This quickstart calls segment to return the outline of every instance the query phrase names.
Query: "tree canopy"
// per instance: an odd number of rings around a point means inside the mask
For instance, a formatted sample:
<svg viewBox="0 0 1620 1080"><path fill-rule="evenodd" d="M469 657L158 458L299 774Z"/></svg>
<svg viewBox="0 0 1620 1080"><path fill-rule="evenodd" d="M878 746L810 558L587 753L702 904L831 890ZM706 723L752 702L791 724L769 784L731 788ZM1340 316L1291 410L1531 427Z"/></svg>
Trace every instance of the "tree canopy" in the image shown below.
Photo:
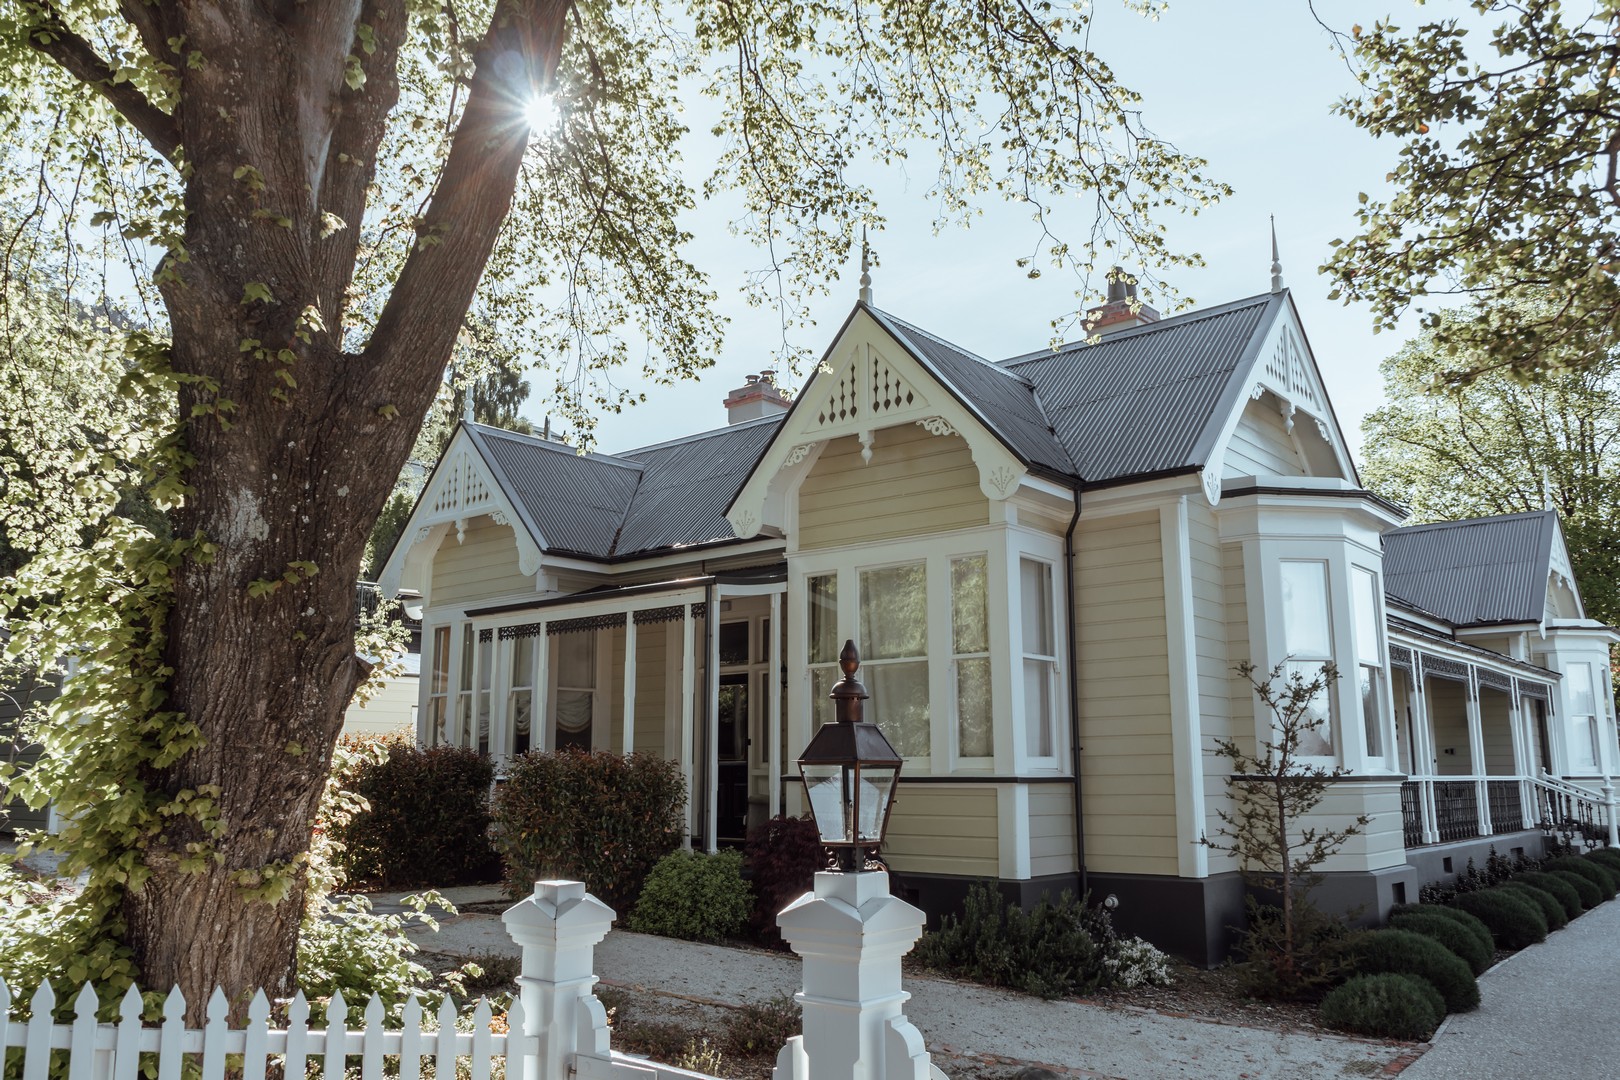
<svg viewBox="0 0 1620 1080"><path fill-rule="evenodd" d="M1516 380L1503 371L1491 371L1464 385L1452 376L1477 364L1474 356L1450 356L1439 343L1442 331L1420 335L1383 363L1387 404L1366 418L1364 481L1374 490L1410 508L1417 522L1539 510L1551 506L1564 521L1573 566L1589 616L1613 624L1620 620L1620 356L1611 341L1592 345L1578 357L1559 357L1553 368L1529 380ZM1476 313L1464 311L1444 318L1471 321ZM1529 321L1546 315L1532 310L1516 315Z"/></svg>
<svg viewBox="0 0 1620 1080"><path fill-rule="evenodd" d="M1471 18L1436 18L1408 30L1388 20L1352 29L1344 48L1365 89L1339 108L1366 132L1400 142L1388 196L1362 194L1358 234L1337 244L1324 270L1335 280L1334 295L1370 304L1379 326L1391 330L1405 311L1419 309L1433 348L1448 356L1457 379L1499 369L1523 373L1592 359L1583 342L1615 340L1620 328L1620 37L1620 1L1608 0L1568 8L1557 0L1473 0ZM1466 317L1441 317L1442 308L1460 298L1471 300Z"/></svg>
<svg viewBox="0 0 1620 1080"><path fill-rule="evenodd" d="M550 367L539 389L571 420L636 398L609 374L618 364L658 381L682 378L714 354L722 330L707 277L686 258L684 215L700 192L736 199L736 226L762 252L750 295L793 326L853 248L856 227L884 221L861 171L925 154L942 220L965 220L988 193L1026 205L1033 216L1030 273L1050 263L1086 276L1094 258L1152 266L1199 261L1168 246L1162 218L1224 195L1202 166L1144 128L1139 101L1088 46L1089 13L1040 0L868 5L855 0L739 0L717 5L628 0L77 0L0 0L1 121L12 150L0 164L0 196L20 208L2 251L6 303L74 303L90 311L119 296L137 327L120 334L119 410L141 416L128 460L76 457L83 526L42 546L0 593L16 641L80 661L44 738L29 797L56 797L67 825L55 844L89 883L36 952L34 973L183 987L196 1015L216 982L232 1001L289 990L313 820L346 704L367 668L355 655L354 585L367 542L467 325L495 325ZM721 147L695 181L680 160L698 97ZM117 497L131 483L164 515L160 531L116 513ZM27 318L5 323L47 349L70 348Z"/></svg>

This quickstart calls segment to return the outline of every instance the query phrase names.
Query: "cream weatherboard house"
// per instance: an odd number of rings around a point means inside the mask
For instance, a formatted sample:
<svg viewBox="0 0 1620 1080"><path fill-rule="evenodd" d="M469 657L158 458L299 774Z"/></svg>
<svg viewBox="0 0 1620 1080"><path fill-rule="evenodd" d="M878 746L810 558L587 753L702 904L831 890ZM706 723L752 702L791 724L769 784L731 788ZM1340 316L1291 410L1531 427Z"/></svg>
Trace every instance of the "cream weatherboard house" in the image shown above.
<svg viewBox="0 0 1620 1080"><path fill-rule="evenodd" d="M1362 489L1289 294L1278 283L1266 294L1162 320L1120 289L1098 315L1100 341L989 362L860 301L834 337L818 370L790 404L766 373L729 395L726 427L620 454L580 454L559 443L466 423L455 433L382 577L385 591L418 590L424 611L419 737L476 747L496 757L568 745L676 758L689 781L688 826L694 847L737 842L752 822L801 808L792 763L822 720L841 642L857 642L873 715L906 759L886 852L897 887L934 912L956 904L971 881L988 878L1022 902L1064 887L1117 896L1120 925L1194 959L1218 959L1241 912L1242 880L1231 859L1201 844L1227 794L1216 738L1252 743L1271 723L1234 664L1339 667L1316 760L1348 769L1321 810L1330 815L1370 814L1371 825L1330 862L1326 902L1382 910L1487 850L1539 849L1543 821L1573 822L1599 840L1613 835L1609 780L1620 763L1606 657L1615 632L1585 618L1557 521L1551 513L1401 529L1402 510Z"/></svg>

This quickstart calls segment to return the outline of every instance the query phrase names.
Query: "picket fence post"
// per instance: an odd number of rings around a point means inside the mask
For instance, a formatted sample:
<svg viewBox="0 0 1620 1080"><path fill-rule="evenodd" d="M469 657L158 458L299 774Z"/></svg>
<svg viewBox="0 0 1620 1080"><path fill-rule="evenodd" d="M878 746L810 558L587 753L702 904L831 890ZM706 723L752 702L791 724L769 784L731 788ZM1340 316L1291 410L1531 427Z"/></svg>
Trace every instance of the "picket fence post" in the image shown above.
<svg viewBox="0 0 1620 1080"><path fill-rule="evenodd" d="M882 870L857 873L820 872L815 875L813 892L802 895L777 916L781 935L804 961L803 989L795 996L803 1008L803 1032L780 1050L773 1080L941 1080L944 1074L933 1066L919 1030L904 1016L903 1007L911 995L901 988L901 960L922 934L925 913L890 894L888 874Z"/></svg>
<svg viewBox="0 0 1620 1080"><path fill-rule="evenodd" d="M524 1058L523 1076L508 1080L556 1080L570 1075L576 1053L608 1057L608 1027L605 1011L591 991L598 978L594 972L594 947L607 935L616 913L587 891L581 882L553 880L535 882L533 894L502 914L509 937L522 948L521 971L518 980L524 1020L522 1034L535 1038Z"/></svg>

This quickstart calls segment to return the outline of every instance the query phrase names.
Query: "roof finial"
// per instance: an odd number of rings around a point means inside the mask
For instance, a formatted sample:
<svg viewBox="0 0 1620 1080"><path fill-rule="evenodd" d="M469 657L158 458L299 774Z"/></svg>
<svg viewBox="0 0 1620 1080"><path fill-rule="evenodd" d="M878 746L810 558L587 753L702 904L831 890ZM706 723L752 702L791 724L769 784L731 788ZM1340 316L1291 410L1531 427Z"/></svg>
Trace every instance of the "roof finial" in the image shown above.
<svg viewBox="0 0 1620 1080"><path fill-rule="evenodd" d="M1544 464L1541 469L1541 484L1543 500L1543 510L1550 511L1556 511L1557 507L1555 502L1549 470Z"/></svg>
<svg viewBox="0 0 1620 1080"><path fill-rule="evenodd" d="M473 397L472 387L471 383L463 388L464 397L463 408L463 419L466 424L473 424L475 421L475 407Z"/></svg>
<svg viewBox="0 0 1620 1080"><path fill-rule="evenodd" d="M859 298L862 303L869 305L873 304L873 296L871 287L870 262L866 226L863 224L862 235L862 254Z"/></svg>
<svg viewBox="0 0 1620 1080"><path fill-rule="evenodd" d="M1271 215L1271 231L1272 253L1271 276L1271 293L1280 293L1284 289L1281 264L1279 255L1274 215Z"/></svg>

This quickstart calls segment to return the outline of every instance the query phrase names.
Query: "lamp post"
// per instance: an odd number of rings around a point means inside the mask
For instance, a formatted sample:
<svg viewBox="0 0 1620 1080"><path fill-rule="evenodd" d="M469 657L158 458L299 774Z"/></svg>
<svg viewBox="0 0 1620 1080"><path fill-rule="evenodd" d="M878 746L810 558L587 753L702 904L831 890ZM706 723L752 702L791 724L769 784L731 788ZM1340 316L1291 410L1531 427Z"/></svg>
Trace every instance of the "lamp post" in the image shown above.
<svg viewBox="0 0 1620 1080"><path fill-rule="evenodd" d="M813 819L834 866L845 874L866 871L868 854L883 844L902 760L877 725L863 720L863 703L870 697L856 675L861 660L853 641L847 641L839 656L843 677L829 694L835 705L835 720L819 728L797 762Z"/></svg>

